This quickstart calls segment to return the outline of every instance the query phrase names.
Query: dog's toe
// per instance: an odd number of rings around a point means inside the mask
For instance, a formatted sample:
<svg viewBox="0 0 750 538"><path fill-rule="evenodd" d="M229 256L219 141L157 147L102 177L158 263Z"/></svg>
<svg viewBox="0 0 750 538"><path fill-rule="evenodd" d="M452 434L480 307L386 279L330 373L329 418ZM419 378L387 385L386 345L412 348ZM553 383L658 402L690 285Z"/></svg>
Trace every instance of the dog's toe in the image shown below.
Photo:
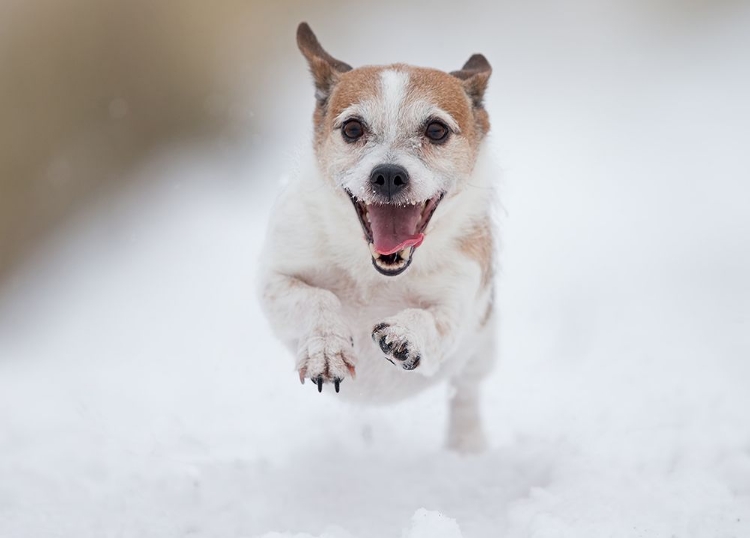
<svg viewBox="0 0 750 538"><path fill-rule="evenodd" d="M376 340L379 333L391 326L387 323L382 322L376 325L373 329L371 334L373 339Z"/></svg>
<svg viewBox="0 0 750 538"><path fill-rule="evenodd" d="M385 323L377 324L373 329L372 338L378 345L388 361L395 365L400 364L404 370L414 370L419 366L421 359L416 347L413 342L411 333L405 328L397 324Z"/></svg>
<svg viewBox="0 0 750 538"><path fill-rule="evenodd" d="M385 335L383 335L379 340L379 345L383 353L390 354L391 350L391 345L388 343Z"/></svg>
<svg viewBox="0 0 750 538"><path fill-rule="evenodd" d="M417 356L411 357L402 364L402 369L409 371L416 369L419 365L421 361L421 357L419 355L415 355Z"/></svg>
<svg viewBox="0 0 750 538"><path fill-rule="evenodd" d="M394 359L401 361L408 361L410 353L409 352L409 346L405 344L401 345L402 346L392 348L392 355Z"/></svg>
<svg viewBox="0 0 750 538"><path fill-rule="evenodd" d="M332 383L336 392L340 391L341 382L348 376L354 378L356 373L355 368L355 361L351 344L352 340L348 335L344 337L333 334L317 334L313 333L301 343L298 355L298 361L297 368L300 380L303 384L306 378L310 379L319 392L323 392L323 384Z"/></svg>

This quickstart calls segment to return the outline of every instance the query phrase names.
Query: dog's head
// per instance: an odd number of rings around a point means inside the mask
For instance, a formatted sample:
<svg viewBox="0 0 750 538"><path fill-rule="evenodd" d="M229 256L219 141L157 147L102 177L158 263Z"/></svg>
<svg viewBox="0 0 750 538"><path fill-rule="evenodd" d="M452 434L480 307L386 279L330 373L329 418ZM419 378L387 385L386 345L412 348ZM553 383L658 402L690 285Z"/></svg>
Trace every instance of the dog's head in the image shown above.
<svg viewBox="0 0 750 538"><path fill-rule="evenodd" d="M483 55L474 54L459 71L447 72L398 64L387 66L354 68L330 56L321 46L309 26L302 22L297 31L298 45L309 64L315 83L316 108L314 116L315 148L324 177L336 188L345 191L352 201L369 244L374 266L380 273L391 276L402 273L409 265L415 250L423 241L428 223L443 198L457 194L465 185L473 169L480 143L489 129L488 116L481 103L492 70Z"/></svg>

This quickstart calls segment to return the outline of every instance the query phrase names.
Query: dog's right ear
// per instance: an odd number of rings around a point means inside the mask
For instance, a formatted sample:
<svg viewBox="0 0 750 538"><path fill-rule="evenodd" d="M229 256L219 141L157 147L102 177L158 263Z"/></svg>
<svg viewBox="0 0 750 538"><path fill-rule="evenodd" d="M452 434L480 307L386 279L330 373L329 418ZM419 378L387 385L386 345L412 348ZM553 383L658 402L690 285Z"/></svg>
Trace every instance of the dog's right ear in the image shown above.
<svg viewBox="0 0 750 538"><path fill-rule="evenodd" d="M316 90L315 97L319 103L325 104L333 87L338 80L340 74L352 70L351 66L334 58L323 49L307 22L301 22L297 30L297 43L300 50L307 60L314 80Z"/></svg>

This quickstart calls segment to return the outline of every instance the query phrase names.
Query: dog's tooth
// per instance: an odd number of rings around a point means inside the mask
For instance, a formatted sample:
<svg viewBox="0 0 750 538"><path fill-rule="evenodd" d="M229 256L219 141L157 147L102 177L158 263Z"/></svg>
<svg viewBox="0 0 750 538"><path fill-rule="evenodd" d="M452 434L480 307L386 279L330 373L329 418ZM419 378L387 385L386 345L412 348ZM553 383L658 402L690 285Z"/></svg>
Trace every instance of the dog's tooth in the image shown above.
<svg viewBox="0 0 750 538"><path fill-rule="evenodd" d="M379 255L377 252L373 243L368 243L369 248L374 259L379 257Z"/></svg>
<svg viewBox="0 0 750 538"><path fill-rule="evenodd" d="M400 252L399 250L399 255L404 261L407 259L408 255L409 247L408 247L404 249L403 248Z"/></svg>

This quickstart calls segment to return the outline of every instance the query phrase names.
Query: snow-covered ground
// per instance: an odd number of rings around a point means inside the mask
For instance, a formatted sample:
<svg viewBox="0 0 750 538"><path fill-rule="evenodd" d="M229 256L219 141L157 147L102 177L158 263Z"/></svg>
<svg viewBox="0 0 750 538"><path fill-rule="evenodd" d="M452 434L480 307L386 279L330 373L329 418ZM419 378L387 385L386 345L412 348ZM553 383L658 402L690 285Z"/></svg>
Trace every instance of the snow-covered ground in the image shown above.
<svg viewBox="0 0 750 538"><path fill-rule="evenodd" d="M555 49L523 48L520 60L498 46L490 105L502 168L502 269L499 279L501 355L498 369L486 383L483 404L492 448L482 456L462 457L442 450L446 390L442 387L390 408L354 408L298 382L288 353L273 339L255 301L253 275L279 164L269 162L288 150L274 146L255 152L218 152L208 146L172 147L132 171L135 186L118 198L103 198L54 234L0 291L0 538L76 537L347 538L575 537L742 538L750 537L750 293L749 76L738 52L748 45L747 19L734 15L655 43L601 35L616 56L600 63L600 52L557 69Z"/></svg>

